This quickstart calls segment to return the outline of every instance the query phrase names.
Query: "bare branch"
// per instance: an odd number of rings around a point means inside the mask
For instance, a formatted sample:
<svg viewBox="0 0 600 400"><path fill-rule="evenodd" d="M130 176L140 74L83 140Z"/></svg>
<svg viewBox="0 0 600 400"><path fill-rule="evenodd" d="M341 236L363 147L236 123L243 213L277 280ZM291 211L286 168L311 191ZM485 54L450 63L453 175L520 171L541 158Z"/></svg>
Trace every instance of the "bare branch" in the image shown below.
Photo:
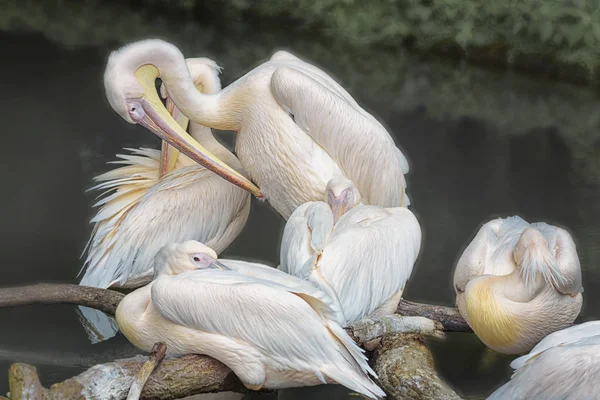
<svg viewBox="0 0 600 400"><path fill-rule="evenodd" d="M392 335L384 337L382 344L376 351L373 360L373 366L379 377L379 383L390 399L408 399L431 400L439 399L454 400L460 399L438 376L433 365L431 354L418 335ZM75 377L54 385L49 390L41 386L35 367L25 364L13 364L9 370L10 400L29 398L45 400L62 399L125 399L135 377L150 358L143 356L135 357L95 366ZM171 400L202 393L229 391L242 393L247 391L232 371L226 366L218 361L207 356L190 355L179 358L165 360L150 376L141 393L141 398L151 398L157 400Z"/></svg>
<svg viewBox="0 0 600 400"><path fill-rule="evenodd" d="M44 388L41 384L35 367L27 364L16 363L9 368L10 400L33 399L47 400L54 399L126 399L134 378L148 359L145 355L94 366L76 377L53 385L50 389ZM142 389L142 398L166 400L177 399L196 394L225 391L245 392L245 388L230 369L218 361L207 356L190 355L179 358L164 360L149 378Z"/></svg>
<svg viewBox="0 0 600 400"><path fill-rule="evenodd" d="M403 299L398 306L396 313L403 316L419 316L440 322L443 326L445 332L467 332L472 333L472 330L456 308L434 305L424 304L411 302Z"/></svg>
<svg viewBox="0 0 600 400"><path fill-rule="evenodd" d="M375 352L371 360L379 379L379 383L386 393L388 399L417 400L457 400L461 399L446 383L442 381L435 370L432 355L422 339L417 335L390 335L384 337L381 345Z"/></svg>
<svg viewBox="0 0 600 400"><path fill-rule="evenodd" d="M92 308L114 315L116 309L124 294L111 290L82 286L71 284L36 284L27 286L7 288L0 289L0 308L6 308L38 304L70 304L86 306Z"/></svg>
<svg viewBox="0 0 600 400"><path fill-rule="evenodd" d="M441 323L424 317L415 317L395 315L391 315L373 319L364 319L355 323L346 331L359 345L390 334L420 334L441 337L443 336L443 327Z"/></svg>
<svg viewBox="0 0 600 400"><path fill-rule="evenodd" d="M139 400L143 388L149 377L152 373L160 364L165 356L167 348L165 344L161 342L154 345L148 360L143 365L135 376L127 397L127 400Z"/></svg>
<svg viewBox="0 0 600 400"><path fill-rule="evenodd" d="M35 285L0 289L0 308L5 308L38 304L72 304L90 307L114 315L117 305L125 295L113 290L101 289L69 284L37 284ZM404 316L422 316L441 323L445 332L473 332L456 308L416 303L402 300L397 308L397 314Z"/></svg>

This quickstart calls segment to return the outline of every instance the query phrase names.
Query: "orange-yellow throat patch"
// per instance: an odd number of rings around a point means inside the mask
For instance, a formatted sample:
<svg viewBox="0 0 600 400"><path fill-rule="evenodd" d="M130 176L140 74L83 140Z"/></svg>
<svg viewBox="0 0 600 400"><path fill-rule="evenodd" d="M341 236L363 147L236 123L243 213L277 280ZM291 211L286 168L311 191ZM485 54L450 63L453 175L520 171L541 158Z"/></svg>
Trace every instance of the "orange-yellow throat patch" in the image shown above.
<svg viewBox="0 0 600 400"><path fill-rule="evenodd" d="M471 327L478 337L489 347L495 350L501 350L514 345L519 338L520 330L516 319L499 304L487 282L478 282L470 287L466 294L466 306L468 317Z"/></svg>

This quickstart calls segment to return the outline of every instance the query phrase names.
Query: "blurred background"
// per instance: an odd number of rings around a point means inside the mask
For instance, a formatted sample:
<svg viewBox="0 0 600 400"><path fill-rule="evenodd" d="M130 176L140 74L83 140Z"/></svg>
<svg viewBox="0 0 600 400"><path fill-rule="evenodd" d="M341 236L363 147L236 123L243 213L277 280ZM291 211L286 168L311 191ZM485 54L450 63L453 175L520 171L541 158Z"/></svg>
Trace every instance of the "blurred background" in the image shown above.
<svg viewBox="0 0 600 400"><path fill-rule="evenodd" d="M210 57L223 67L222 79L224 87L282 48L326 70L386 126L410 162L408 193L425 235L420 256L404 296L408 300L454 306L452 276L456 260L483 222L498 216L520 215L530 222L543 221L567 228L574 237L582 264L585 293L581 320L600 319L600 101L597 91L600 39L600 11L591 0L539 0L492 2L473 0L392 0L368 3L357 0L271 1L232 0L207 2L190 0L84 1L0 1L0 69L1 79L0 116L3 132L0 211L1 223L2 286L44 282L75 282L82 263L80 256L90 235L95 193L87 193L94 176L106 171L122 147L159 146L158 139L141 127L127 124L111 110L105 98L102 77L108 54L123 44L150 37L164 38L178 46L186 57ZM138 353L121 335L102 343L91 345L72 306L35 306L0 311L0 395L9 391L5 371L16 360L36 365L45 386L73 376L91 365ZM482 398L509 379L511 358L488 351L473 334L450 334L445 341L431 341L439 374L462 396ZM222 256L277 264L284 221L268 204L254 201L246 229ZM346 391L336 386L281 391L280 398L347 398ZM223 131L218 138L231 147L236 135Z"/></svg>

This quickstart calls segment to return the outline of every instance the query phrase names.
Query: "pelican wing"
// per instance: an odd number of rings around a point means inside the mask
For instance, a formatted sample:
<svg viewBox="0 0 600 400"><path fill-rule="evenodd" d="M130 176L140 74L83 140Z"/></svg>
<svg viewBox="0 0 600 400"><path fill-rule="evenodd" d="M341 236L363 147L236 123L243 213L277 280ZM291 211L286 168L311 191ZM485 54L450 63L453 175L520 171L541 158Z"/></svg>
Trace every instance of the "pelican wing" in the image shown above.
<svg viewBox="0 0 600 400"><path fill-rule="evenodd" d="M272 279L265 280L234 271L197 270L158 280L152 285L152 301L163 317L183 326L240 340L252 345L284 369L312 371L324 381L323 374L328 375L328 371L347 363L353 365L357 371L374 374L368 364L362 351L336 322L327 318L321 311L328 307L317 298L312 296L315 292L314 287L307 291L291 289L289 285L279 283ZM288 275L288 281L301 280ZM290 286L301 286L304 284L297 281ZM320 307L312 308L313 303L320 303ZM312 297L312 302L304 301L308 297Z"/></svg>
<svg viewBox="0 0 600 400"><path fill-rule="evenodd" d="M339 305L323 292L306 280L298 278L275 268L260 264L237 260L225 259L220 259L221 262L238 272L246 276L270 282L283 287L301 297L322 314L326 319L331 320L335 319L341 312Z"/></svg>
<svg viewBox="0 0 600 400"><path fill-rule="evenodd" d="M405 195L406 182L403 175L408 172L408 162L387 131L377 120L363 110L353 101L349 101L347 92L341 93L339 85L323 73L318 74L301 63L290 63L275 70L271 79L271 91L278 104L292 116L296 124L315 140L340 166L349 178L354 181L367 203L387 207L407 206L408 201Z"/></svg>
<svg viewBox="0 0 600 400"><path fill-rule="evenodd" d="M516 359L510 365L517 368L510 381L494 392L487 400L514 399L588 399L595 398L600 391L600 328L598 320L553 333L543 340L527 355Z"/></svg>
<svg viewBox="0 0 600 400"><path fill-rule="evenodd" d="M579 258L576 250L576 246L570 234L566 230L541 222L543 223L533 223L531 226L537 229L543 234L547 241L552 254L556 259L558 265L558 269L563 279L556 282L555 286L561 293L566 294L575 295L583 292L581 270Z"/></svg>
<svg viewBox="0 0 600 400"><path fill-rule="evenodd" d="M286 224L283 235L280 254L280 268L283 272L306 279L311 274L311 269L310 265L306 264L313 254L321 252L327 243L331 232L333 228L333 217L331 209L328 204L321 202L309 202L298 207L291 215Z"/></svg>
<svg viewBox="0 0 600 400"><path fill-rule="evenodd" d="M238 218L246 218L248 214L243 212L248 196L231 184L225 183L211 172L201 167L195 166L178 168L159 181L145 182L142 188L128 193L126 198L122 196L106 202L92 221L96 223L85 264L86 271L80 284L88 286L107 287L115 283L124 284L129 280L142 276L151 275L154 256L161 247L172 242L184 241L192 238L203 242L219 251L223 250L221 241L215 242L227 234L229 225ZM214 201L213 198L222 198L228 201ZM202 196L198 196L198 189L202 190ZM158 162L155 170L158 175Z"/></svg>
<svg viewBox="0 0 600 400"><path fill-rule="evenodd" d="M595 338L600 345L600 321L592 321L574 326L553 333L547 336L543 339L527 354L512 361L511 366L513 369L517 370L521 368L526 364L530 362L540 354L549 349L555 347L563 346L576 343L586 339Z"/></svg>
<svg viewBox="0 0 600 400"><path fill-rule="evenodd" d="M458 293L464 292L467 283L472 279L483 274L487 263L490 257L492 247L498 240L497 233L487 223L480 228L475 237L464 250L457 263L453 278L455 291Z"/></svg>
<svg viewBox="0 0 600 400"><path fill-rule="evenodd" d="M294 55L285 51L278 51L271 57L270 61L283 61L283 65L288 66L292 65L296 69L310 76L323 86L345 100L351 105L356 108L356 111L364 115L368 118L374 119L374 117L361 108L351 95L337 82L321 69L309 63L308 63ZM408 163L405 167L408 168Z"/></svg>
<svg viewBox="0 0 600 400"><path fill-rule="evenodd" d="M337 222L317 264L320 273L336 292L341 303L345 317L350 322L356 321L369 315L394 294L403 290L412 270L419 253L421 241L421 229L415 216L406 208L383 209L375 206L359 206L349 211Z"/></svg>
<svg viewBox="0 0 600 400"><path fill-rule="evenodd" d="M483 274L502 275L511 273L515 267L513 259L513 250L523 230L529 227L529 223L517 216L505 218L499 218L489 221L483 225L463 252L457 263L454 275L454 285L456 291L463 291L470 280Z"/></svg>
<svg viewBox="0 0 600 400"><path fill-rule="evenodd" d="M99 249L103 248L113 239L122 218L131 208L136 206L150 188L159 181L160 151L155 149L141 148L139 149L126 149L132 154L117 154L118 160L108 163L113 164L123 164L124 166L117 168L95 177L94 180L99 183L90 189L104 191L100 196L100 200L93 207L100 207L97 214L90 222L94 224L94 228L84 251L89 253L82 270L90 265L97 264L100 260L97 255L94 263L92 254L97 254Z"/></svg>

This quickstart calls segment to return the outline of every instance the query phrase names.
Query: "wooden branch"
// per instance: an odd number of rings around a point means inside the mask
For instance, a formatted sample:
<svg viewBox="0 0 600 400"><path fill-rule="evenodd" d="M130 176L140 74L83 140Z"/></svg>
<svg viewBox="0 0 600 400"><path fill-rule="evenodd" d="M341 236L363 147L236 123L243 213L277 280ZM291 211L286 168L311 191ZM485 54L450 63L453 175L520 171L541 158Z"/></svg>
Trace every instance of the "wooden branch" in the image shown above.
<svg viewBox="0 0 600 400"><path fill-rule="evenodd" d="M47 400L54 399L98 399L126 399L134 378L148 359L145 355L94 366L77 376L53 385L47 390L40 383L36 368L27 364L17 363L12 365L9 370L10 400L33 399ZM232 371L219 361L206 356L190 355L179 358L164 360L149 378L142 390L142 398L150 398L158 400L169 400L182 398L196 394L226 391L243 392L247 391Z"/></svg>
<svg viewBox="0 0 600 400"><path fill-rule="evenodd" d="M150 357L142 366L134 378L133 383L128 393L127 400L139 400L141 394L144 386L152 372L160 365L165 356L167 348L164 343L160 342L155 344L152 349Z"/></svg>
<svg viewBox="0 0 600 400"><path fill-rule="evenodd" d="M424 304L412 302L402 299L398 307L396 313L403 316L421 316L441 323L445 332L467 332L472 333L472 330L456 308L434 305Z"/></svg>
<svg viewBox="0 0 600 400"><path fill-rule="evenodd" d="M112 315L114 314L119 303L124 296L123 294L112 290L102 289L71 284L36 284L27 286L7 288L0 289L0 308L6 308L38 304L69 304L85 306L99 310Z"/></svg>
<svg viewBox="0 0 600 400"><path fill-rule="evenodd" d="M75 377L54 385L49 389L44 388L40 383L36 370L33 366L19 363L12 365L9 371L10 400L18 400L27 398L47 400L56 399L126 399L129 389L133 385L134 378L152 357L137 356L132 358L120 360L95 366ZM434 369L431 354L418 335L395 334L384 338L382 344L376 351L372 364L379 377L379 382L383 390L388 394L387 399L440 399L453 400L460 399L439 377ZM226 391L243 393L248 391L230 369L218 361L207 356L189 355L180 358L164 360L150 376L141 393L141 398L151 398L157 400L173 400L197 394Z"/></svg>
<svg viewBox="0 0 600 400"><path fill-rule="evenodd" d="M6 308L38 304L71 304L85 306L97 309L111 315L114 314L119 303L125 295L117 291L69 284L38 284L27 286L0 289L0 308ZM402 316L421 316L441 323L445 332L473 332L456 308L416 303L402 300L398 306L397 313Z"/></svg>
<svg viewBox="0 0 600 400"><path fill-rule="evenodd" d="M375 352L371 359L375 371L379 378L379 383L386 393L388 399L417 400L457 400L461 399L447 384L440 379L434 367L433 358L429 350L419 335L390 335L383 338L382 344Z"/></svg>
<svg viewBox="0 0 600 400"><path fill-rule="evenodd" d="M393 315L372 319L364 319L353 324L346 331L359 345L363 344L390 334L419 334L439 337L443 337L443 327L441 323L424 317L418 317Z"/></svg>

